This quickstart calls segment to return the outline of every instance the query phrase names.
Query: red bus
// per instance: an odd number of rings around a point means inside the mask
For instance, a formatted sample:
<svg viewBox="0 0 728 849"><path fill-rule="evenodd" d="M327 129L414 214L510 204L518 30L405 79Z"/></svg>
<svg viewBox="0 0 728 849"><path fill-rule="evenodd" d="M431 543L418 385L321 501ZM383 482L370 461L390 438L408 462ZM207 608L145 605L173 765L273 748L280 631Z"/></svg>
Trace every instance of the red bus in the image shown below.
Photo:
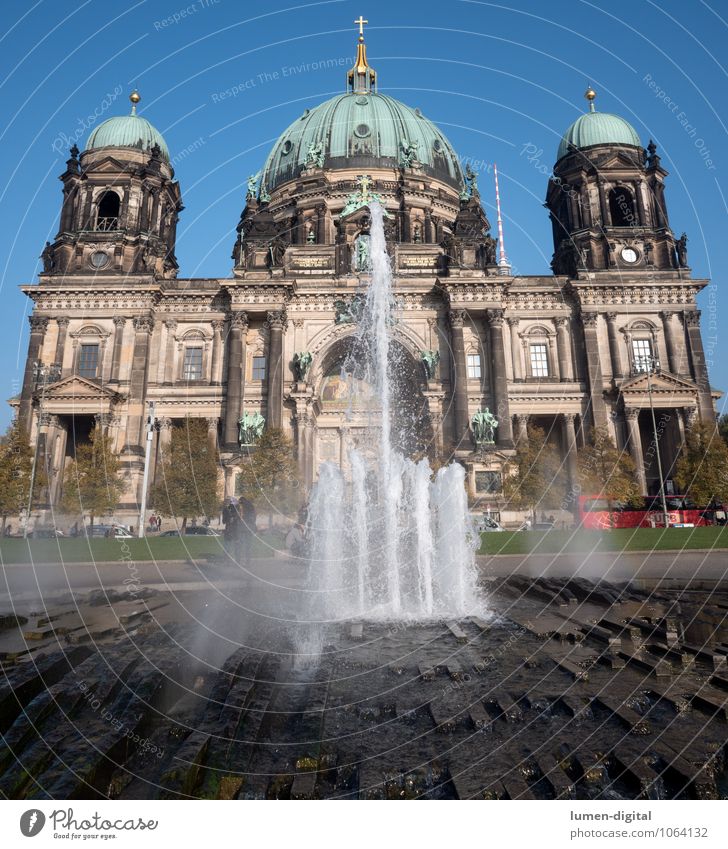
<svg viewBox="0 0 728 849"><path fill-rule="evenodd" d="M660 496L649 496L636 506L620 504L614 501L610 512L608 500L602 496L588 496L580 495L579 500L579 522L583 528L596 530L613 528L664 527L662 503ZM725 523L725 509L719 505L703 508L697 506L688 497L680 495L665 496L669 526L704 526Z"/></svg>

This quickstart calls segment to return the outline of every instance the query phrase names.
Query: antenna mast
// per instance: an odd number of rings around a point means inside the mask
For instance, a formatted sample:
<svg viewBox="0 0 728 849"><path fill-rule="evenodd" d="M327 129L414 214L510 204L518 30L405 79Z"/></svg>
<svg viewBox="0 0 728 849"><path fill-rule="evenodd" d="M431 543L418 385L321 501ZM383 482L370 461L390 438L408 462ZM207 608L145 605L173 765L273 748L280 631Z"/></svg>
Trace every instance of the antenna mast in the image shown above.
<svg viewBox="0 0 728 849"><path fill-rule="evenodd" d="M499 250L499 256L498 260L499 274L504 275L510 275L511 271L511 267L507 259L504 243L503 230L503 224L502 220L497 166L494 162L495 193L496 195L497 223Z"/></svg>

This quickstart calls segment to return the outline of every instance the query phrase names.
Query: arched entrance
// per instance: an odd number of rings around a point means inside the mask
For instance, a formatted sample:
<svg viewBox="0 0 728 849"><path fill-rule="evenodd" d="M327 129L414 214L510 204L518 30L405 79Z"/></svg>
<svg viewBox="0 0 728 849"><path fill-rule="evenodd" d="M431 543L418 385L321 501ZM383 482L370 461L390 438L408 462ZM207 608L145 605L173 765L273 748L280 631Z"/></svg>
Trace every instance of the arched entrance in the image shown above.
<svg viewBox="0 0 728 849"><path fill-rule="evenodd" d="M355 448L375 466L378 458L383 410L380 397L371 380L365 357L353 333L333 342L321 358L313 376L317 412L313 450L314 479L318 476L318 470L322 462L334 462L347 474L350 468L349 453ZM390 341L388 374L390 391L390 419L392 446L407 457L421 457L434 451L434 441L428 403L423 393L425 377L422 365L400 339Z"/></svg>

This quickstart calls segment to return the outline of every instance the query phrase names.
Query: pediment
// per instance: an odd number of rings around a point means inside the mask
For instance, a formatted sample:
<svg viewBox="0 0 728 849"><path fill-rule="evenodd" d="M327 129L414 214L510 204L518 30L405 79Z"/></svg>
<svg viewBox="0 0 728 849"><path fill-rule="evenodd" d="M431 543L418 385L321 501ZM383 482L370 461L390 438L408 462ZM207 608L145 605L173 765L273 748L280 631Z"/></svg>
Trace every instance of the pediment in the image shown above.
<svg viewBox="0 0 728 849"><path fill-rule="evenodd" d="M119 400L121 396L115 391L103 386L92 380L76 375L72 375L57 382L47 386L44 397L46 401L58 400L91 401L95 400L105 403L113 402Z"/></svg>
<svg viewBox="0 0 728 849"><path fill-rule="evenodd" d="M677 393L694 395L697 390L695 384L668 372L661 372L651 376L648 383L648 374L638 374L628 379L621 385L620 390L623 395L648 393L651 382L652 393Z"/></svg>
<svg viewBox="0 0 728 849"><path fill-rule="evenodd" d="M92 174L103 173L112 173L117 174L130 171L128 163L126 165L114 157L109 155L95 161L88 167L84 169L84 174L88 176Z"/></svg>

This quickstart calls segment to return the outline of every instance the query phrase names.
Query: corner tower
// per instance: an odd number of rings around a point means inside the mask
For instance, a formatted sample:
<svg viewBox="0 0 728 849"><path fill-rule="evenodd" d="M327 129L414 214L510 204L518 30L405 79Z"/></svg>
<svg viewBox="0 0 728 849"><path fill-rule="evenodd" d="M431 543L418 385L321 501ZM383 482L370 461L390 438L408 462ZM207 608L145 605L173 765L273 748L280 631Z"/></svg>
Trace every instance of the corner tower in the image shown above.
<svg viewBox="0 0 728 849"><path fill-rule="evenodd" d="M168 150L163 137L150 122L136 114L140 96L135 90L130 96L132 107L129 115L113 117L100 124L89 136L85 149L81 154L75 145L71 150L66 169L60 178L63 183L63 200L59 230L53 243L47 243L43 253L43 273L47 275L136 274L167 278L175 277L178 269L175 253L176 225L182 206L179 184L175 181Z"/></svg>
<svg viewBox="0 0 728 849"><path fill-rule="evenodd" d="M552 263L554 273L576 277L579 270L592 271L670 270L687 265L681 242L676 241L669 225L664 194L664 180L667 175L652 142L644 150L637 133L627 121L616 115L598 112L595 107L596 92L589 87L585 94L590 108L568 128L561 139L552 177L549 181L546 201L553 227L554 253Z"/></svg>

